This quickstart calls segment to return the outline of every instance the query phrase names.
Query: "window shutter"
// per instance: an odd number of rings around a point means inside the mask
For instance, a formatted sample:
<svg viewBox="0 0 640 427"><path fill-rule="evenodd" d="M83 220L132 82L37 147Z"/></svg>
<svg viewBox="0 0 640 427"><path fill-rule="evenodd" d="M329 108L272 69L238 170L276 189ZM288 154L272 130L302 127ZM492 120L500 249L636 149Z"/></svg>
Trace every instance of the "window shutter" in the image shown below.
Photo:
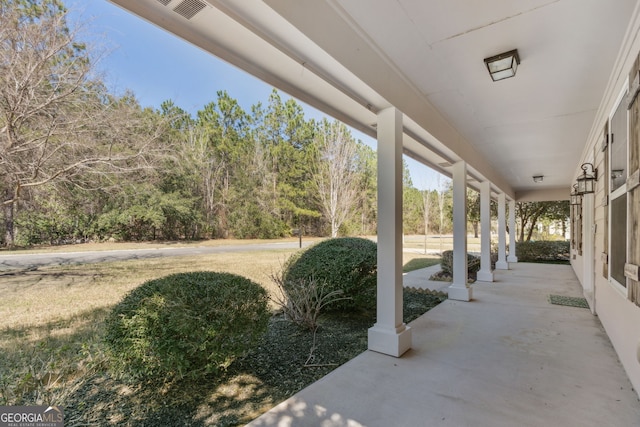
<svg viewBox="0 0 640 427"><path fill-rule="evenodd" d="M583 219L582 204L576 206L576 243L578 255L582 256L583 252Z"/></svg>
<svg viewBox="0 0 640 427"><path fill-rule="evenodd" d="M603 230L603 247L604 251L602 259L603 259L603 269L602 273L604 278L608 279L609 275L609 263L608 259L609 245L609 210L608 206L609 188L609 160L608 137L609 132L608 123L605 123L604 132L603 151L604 155L603 166L604 172L602 181L604 188L603 195L604 193L602 206L604 207Z"/></svg>
<svg viewBox="0 0 640 427"><path fill-rule="evenodd" d="M625 267L625 272L634 270L634 266L640 266L640 186L634 184L634 181L640 172L640 107L635 89L630 89L629 94L636 99L631 99L629 111L629 171L627 183L629 210L628 222L627 223L629 236L628 247L627 263ZM628 298L637 305L640 306L640 281L634 279L632 274L625 273L627 277ZM631 87L638 75L639 65L639 60L637 59L631 72L629 80Z"/></svg>

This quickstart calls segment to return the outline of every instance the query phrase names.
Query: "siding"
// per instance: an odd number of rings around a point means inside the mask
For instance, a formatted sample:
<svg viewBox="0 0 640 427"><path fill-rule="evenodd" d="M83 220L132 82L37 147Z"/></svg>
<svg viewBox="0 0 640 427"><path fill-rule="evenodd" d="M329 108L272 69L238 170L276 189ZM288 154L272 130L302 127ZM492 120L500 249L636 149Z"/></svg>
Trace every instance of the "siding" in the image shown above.
<svg viewBox="0 0 640 427"><path fill-rule="evenodd" d="M585 262L593 262L594 290L593 301L596 313L609 337L616 352L636 391L640 395L640 308L636 303L640 290L637 283L628 283L628 289L624 290L609 282L608 277L607 263L603 261L602 254L608 251L608 206L603 205L603 198L608 193L607 184L609 174L606 167L607 155L602 149L603 136L609 116L617 105L617 98L625 88L627 77L640 68L640 5L635 11L620 50L620 54L612 70L612 74L584 151L578 166L591 158L598 169L598 181L594 198L593 217L595 228L593 248L593 259L589 260L578 255L572 262L575 272L584 285ZM628 194L629 198L628 231L630 238L627 263L640 264L640 186ZM632 173L640 167L640 100L637 100L629 112L630 134L629 132L630 156L629 172Z"/></svg>

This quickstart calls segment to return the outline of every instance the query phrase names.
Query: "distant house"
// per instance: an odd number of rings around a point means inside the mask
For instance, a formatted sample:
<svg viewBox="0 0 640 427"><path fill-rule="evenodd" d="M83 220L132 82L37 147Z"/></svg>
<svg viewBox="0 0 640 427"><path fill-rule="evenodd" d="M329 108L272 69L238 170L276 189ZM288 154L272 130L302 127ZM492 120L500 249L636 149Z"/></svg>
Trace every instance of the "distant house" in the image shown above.
<svg viewBox="0 0 640 427"><path fill-rule="evenodd" d="M378 322L369 332L369 348L398 357L411 347L411 331L401 321L401 248L402 153L454 178L454 281L449 291L450 299L472 300L474 291L466 285L466 186L472 186L481 192L483 266L477 277L485 282L494 280L488 261L490 228L489 200L498 200L499 270L518 260L506 247L515 248L514 232L507 238L506 225L513 231L515 201L568 200L572 194L572 264L593 313L599 317L633 385L640 391L640 220L640 104L638 100L640 59L640 3L634 0L601 1L583 0L508 2L500 1L366 0L110 0L119 5L361 131L378 139L379 195L379 251Z"/></svg>

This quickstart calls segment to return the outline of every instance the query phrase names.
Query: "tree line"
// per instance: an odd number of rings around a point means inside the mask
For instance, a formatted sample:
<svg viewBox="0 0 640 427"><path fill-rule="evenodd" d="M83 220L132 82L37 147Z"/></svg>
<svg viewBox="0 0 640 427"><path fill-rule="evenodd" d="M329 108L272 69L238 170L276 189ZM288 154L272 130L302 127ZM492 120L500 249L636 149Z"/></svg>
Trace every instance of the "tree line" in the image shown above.
<svg viewBox="0 0 640 427"><path fill-rule="evenodd" d="M373 149L354 139L343 123L305 119L301 106L293 100L283 101L275 90L265 105L258 103L247 112L226 91L217 92L217 98L192 116L169 100L158 109L140 107L133 93L112 94L97 74L91 50L78 38L78 30L69 24L64 3L58 0L10 0L0 3L0 190L2 198L2 242L6 245L113 239L122 240L276 237L288 235L294 226L310 233L338 235L338 231L355 227L350 221L357 214L359 233L371 233L375 216L371 198L375 164Z"/></svg>
<svg viewBox="0 0 640 427"><path fill-rule="evenodd" d="M0 213L0 244L7 246L113 240L163 240L225 238L275 238L291 235L294 230L321 236L376 234L377 221L376 150L355 139L347 127L338 121L307 119L300 104L273 91L266 103L258 102L245 111L226 91L218 91L215 99L192 115L168 99L158 108L142 108L133 93L116 94L110 91L96 71L95 53L80 39L78 30L67 21L67 9L61 0L6 0L0 3L0 195L3 208ZM404 169L404 233L447 233L451 231L451 188L443 182L437 190L419 190L413 186L406 163Z"/></svg>

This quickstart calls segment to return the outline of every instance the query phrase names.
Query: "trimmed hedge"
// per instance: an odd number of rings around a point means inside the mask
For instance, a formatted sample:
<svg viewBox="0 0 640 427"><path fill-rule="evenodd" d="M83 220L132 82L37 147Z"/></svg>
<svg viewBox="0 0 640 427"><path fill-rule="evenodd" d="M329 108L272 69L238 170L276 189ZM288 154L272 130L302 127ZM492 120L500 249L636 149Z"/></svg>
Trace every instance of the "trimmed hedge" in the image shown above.
<svg viewBox="0 0 640 427"><path fill-rule="evenodd" d="M235 358L244 354L254 346L266 330L270 316L267 292L259 285L243 277L227 273L202 272L176 274L146 282L128 294L112 311L106 322L106 344L115 369L135 377L180 378L195 378L226 368Z"/></svg>
<svg viewBox="0 0 640 427"><path fill-rule="evenodd" d="M314 280L323 284L325 292L341 291L341 297L349 298L333 302L327 305L326 310L344 311L356 309L367 310L376 309L377 244L367 239L347 237L349 238L335 238L321 242L291 257L284 266L284 286L288 283L299 283Z"/></svg>
<svg viewBox="0 0 640 427"><path fill-rule="evenodd" d="M570 241L530 241L526 242L516 242L516 255L519 262L557 263L568 263L570 259Z"/></svg>

